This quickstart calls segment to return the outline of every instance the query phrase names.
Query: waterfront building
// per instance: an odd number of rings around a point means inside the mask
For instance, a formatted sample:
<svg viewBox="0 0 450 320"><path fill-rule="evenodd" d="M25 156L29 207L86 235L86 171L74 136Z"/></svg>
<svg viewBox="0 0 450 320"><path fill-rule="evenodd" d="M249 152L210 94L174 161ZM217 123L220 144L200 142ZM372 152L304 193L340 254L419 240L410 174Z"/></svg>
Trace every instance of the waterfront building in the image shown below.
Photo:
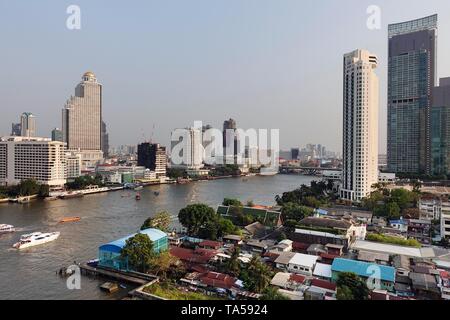
<svg viewBox="0 0 450 320"><path fill-rule="evenodd" d="M172 136L176 135L179 136L179 140L171 142L171 168L178 168L188 170L198 170L204 167L203 161L204 157L204 151L202 141L202 130L197 128L188 128L184 129L177 129L172 132Z"/></svg>
<svg viewBox="0 0 450 320"><path fill-rule="evenodd" d="M26 112L21 115L21 122L20 126L21 130L21 136L26 137L34 137L36 134L36 121L35 116L31 113Z"/></svg>
<svg viewBox="0 0 450 320"><path fill-rule="evenodd" d="M63 127L63 138L67 145L68 150L79 152L82 156L82 162L84 168L97 165L103 159L102 144L102 85L98 83L95 75L91 72L87 72L82 76L82 80L77 86L75 90L75 95L70 97L62 111Z"/></svg>
<svg viewBox="0 0 450 320"><path fill-rule="evenodd" d="M154 144L146 142L138 145L138 165L143 166L151 171L155 172L156 176L158 179L166 176L167 158L166 152L166 148L158 144Z"/></svg>
<svg viewBox="0 0 450 320"><path fill-rule="evenodd" d="M376 56L365 50L357 50L344 55L344 100L343 113L344 117L343 126L343 170L340 195L342 199L354 202L358 202L371 194L372 185L378 183L378 103L379 85L378 78L374 70L377 66L378 61Z"/></svg>
<svg viewBox="0 0 450 320"><path fill-rule="evenodd" d="M21 134L21 123L12 123L11 137L12 136L21 136L22 132Z"/></svg>
<svg viewBox="0 0 450 320"><path fill-rule="evenodd" d="M112 268L117 270L134 271L130 265L128 264L128 260L121 257L121 252L122 248L126 245L126 241L131 238L137 234L133 234L114 241L100 246L99 249L99 265L105 267ZM149 228L151 229L142 230L140 233L148 236L153 243L153 252L158 253L168 250L168 238L167 234L157 229Z"/></svg>
<svg viewBox="0 0 450 320"><path fill-rule="evenodd" d="M52 141L58 141L63 142L63 135L62 130L58 129L60 128L57 128L53 129L51 133Z"/></svg>
<svg viewBox="0 0 450 320"><path fill-rule="evenodd" d="M76 178L81 176L82 170L82 157L80 153L74 152L67 152L66 155L66 169L67 167L66 173L67 179L72 180Z"/></svg>
<svg viewBox="0 0 450 320"><path fill-rule="evenodd" d="M431 169L433 175L445 175L450 174L450 78L441 78L439 86L434 88L433 93L433 102L431 110L431 125Z"/></svg>
<svg viewBox="0 0 450 320"><path fill-rule="evenodd" d="M0 139L0 185L18 185L22 180L33 179L39 183L51 186L63 186L66 182L66 176L65 172L66 168L65 143L53 141L47 138L33 137L4 137Z"/></svg>
<svg viewBox="0 0 450 320"><path fill-rule="evenodd" d="M397 173L427 173L431 170L430 151L430 110L432 99L432 90L436 83L437 14L420 19L389 25L388 92L388 122L387 145L388 165L389 171Z"/></svg>

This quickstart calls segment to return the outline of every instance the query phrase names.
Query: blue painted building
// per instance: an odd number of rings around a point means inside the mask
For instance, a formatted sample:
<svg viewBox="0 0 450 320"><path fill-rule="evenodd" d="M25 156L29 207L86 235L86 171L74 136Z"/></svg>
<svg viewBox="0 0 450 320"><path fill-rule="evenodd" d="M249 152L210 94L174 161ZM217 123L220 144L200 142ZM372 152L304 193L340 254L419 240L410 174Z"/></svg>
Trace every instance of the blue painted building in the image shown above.
<svg viewBox="0 0 450 320"><path fill-rule="evenodd" d="M121 250L125 245L127 240L135 236L137 234L133 234L128 236L103 245L99 246L99 265L105 267L111 268L119 270L130 270L127 259L121 258ZM140 233L148 236L153 243L153 250L157 253L168 250L168 239L167 234L157 229L151 229L142 230Z"/></svg>
<svg viewBox="0 0 450 320"><path fill-rule="evenodd" d="M371 277L374 279L374 286L377 278L380 280L380 286L382 290L387 290L393 292L394 289L396 270L394 267L385 266L376 264L353 260L339 258L334 260L331 268L332 272L332 281L337 282L340 273L345 272L350 272L354 273L364 280L366 280Z"/></svg>

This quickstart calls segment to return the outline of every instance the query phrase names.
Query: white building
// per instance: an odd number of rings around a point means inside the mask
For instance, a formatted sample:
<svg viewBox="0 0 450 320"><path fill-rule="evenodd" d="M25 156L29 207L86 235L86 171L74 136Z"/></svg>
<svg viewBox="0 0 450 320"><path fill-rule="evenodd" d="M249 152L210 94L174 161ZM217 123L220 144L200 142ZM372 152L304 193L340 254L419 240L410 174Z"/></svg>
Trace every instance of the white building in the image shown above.
<svg viewBox="0 0 450 320"><path fill-rule="evenodd" d="M57 141L51 141L51 139L34 137L4 137L0 139L0 185L14 185L19 184L22 180L33 179L39 183L51 186L63 186L66 182L66 165L65 144Z"/></svg>
<svg viewBox="0 0 450 320"><path fill-rule="evenodd" d="M441 237L450 239L450 202L446 201L447 202L442 202L441 207L441 218L440 216L441 224Z"/></svg>
<svg viewBox="0 0 450 320"><path fill-rule="evenodd" d="M316 263L319 258L318 256L308 255L304 254L296 253L290 260L287 266L287 270L290 272L294 273L307 275L312 276Z"/></svg>
<svg viewBox="0 0 450 320"><path fill-rule="evenodd" d="M83 168L92 167L99 163L103 159L102 144L102 85L98 83L95 75L91 72L87 72L82 76L82 80L77 86L75 90L75 96L71 96L67 102L62 112L62 119L63 139L67 144L67 150L76 151L80 153L82 157Z"/></svg>
<svg viewBox="0 0 450 320"><path fill-rule="evenodd" d="M198 170L204 167L203 161L204 157L204 150L202 140L202 130L197 128L188 128L184 129L177 129L172 132L171 155L171 168L179 168L189 170Z"/></svg>
<svg viewBox="0 0 450 320"><path fill-rule="evenodd" d="M20 119L21 123L20 127L21 129L21 136L26 137L34 137L36 134L36 121L35 117L32 113L28 113L26 112L22 114Z"/></svg>
<svg viewBox="0 0 450 320"><path fill-rule="evenodd" d="M343 167L342 182L340 194L342 199L357 202L363 198L369 196L372 190L372 185L378 182L378 131L379 85L378 78L374 71L377 66L377 57L366 50L357 50L344 55L344 85L343 94L344 98L343 111L344 118L343 139Z"/></svg>
<svg viewBox="0 0 450 320"><path fill-rule="evenodd" d="M439 220L441 215L442 208L442 204L443 204L442 200L438 198L421 198L419 201L418 205L420 214L420 218L426 220Z"/></svg>
<svg viewBox="0 0 450 320"><path fill-rule="evenodd" d="M74 179L81 176L82 170L82 156L80 153L74 152L66 152L66 157L67 179Z"/></svg>

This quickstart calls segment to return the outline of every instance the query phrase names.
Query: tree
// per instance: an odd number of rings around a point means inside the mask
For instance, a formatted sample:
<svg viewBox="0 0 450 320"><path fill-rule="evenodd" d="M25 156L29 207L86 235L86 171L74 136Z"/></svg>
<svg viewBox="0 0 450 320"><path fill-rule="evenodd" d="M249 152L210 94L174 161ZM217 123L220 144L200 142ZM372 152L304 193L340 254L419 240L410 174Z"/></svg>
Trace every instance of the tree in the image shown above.
<svg viewBox="0 0 450 320"><path fill-rule="evenodd" d="M149 269L157 276L161 277L162 279L166 279L168 274L173 270L174 270L180 265L180 260L176 257L172 255L167 251L163 251L158 255L153 255L149 260Z"/></svg>
<svg viewBox="0 0 450 320"><path fill-rule="evenodd" d="M249 290L258 293L262 293L269 285L272 278L272 273L268 266L261 262L259 256L253 256L241 278L243 279L245 287Z"/></svg>
<svg viewBox="0 0 450 320"><path fill-rule="evenodd" d="M214 209L204 204L193 204L186 207L180 210L178 217L180 222L187 230L188 234L195 236L199 234L200 230L208 225L210 226L214 223L217 223L219 216Z"/></svg>
<svg viewBox="0 0 450 320"><path fill-rule="evenodd" d="M227 261L226 266L228 273L234 276L234 277L238 277L240 273L241 267L239 258L240 252L240 251L239 247L235 247L233 251L229 260Z"/></svg>
<svg viewBox="0 0 450 320"><path fill-rule="evenodd" d="M19 195L24 196L36 195L39 194L40 188L40 186L35 180L31 179L27 179L20 182L18 186L18 191Z"/></svg>
<svg viewBox="0 0 450 320"><path fill-rule="evenodd" d="M236 234L238 230L237 231L237 227L228 219L220 217L218 221L218 237L222 237L226 235L232 234Z"/></svg>
<svg viewBox="0 0 450 320"><path fill-rule="evenodd" d="M282 207L282 213L283 219L284 221L288 220L292 220L299 221L303 219L308 216L310 216L313 214L313 210L310 208L291 202L287 202L289 203L285 203Z"/></svg>
<svg viewBox="0 0 450 320"><path fill-rule="evenodd" d="M280 293L277 288L273 287L274 286L268 286L264 291L261 297L260 296L260 300L270 301L281 300L290 300L288 297Z"/></svg>
<svg viewBox="0 0 450 320"><path fill-rule="evenodd" d="M400 218L400 209L399 205L395 202L391 202L391 203L386 204L385 209L387 213L388 218L391 219L396 219Z"/></svg>
<svg viewBox="0 0 450 320"><path fill-rule="evenodd" d="M142 272L146 272L148 268L149 263L155 254L153 250L153 243L150 239L148 235L139 233L132 237L127 239L125 245L121 251L121 257L127 260L130 266L138 271Z"/></svg>
<svg viewBox="0 0 450 320"><path fill-rule="evenodd" d="M364 281L358 276L354 273L348 272L343 272L339 274L337 282L337 296L338 300L367 300L369 296L369 290L365 281Z"/></svg>
<svg viewBox="0 0 450 320"><path fill-rule="evenodd" d="M225 198L223 201L222 205L227 206L234 206L241 207L242 205L241 201L237 199Z"/></svg>
<svg viewBox="0 0 450 320"><path fill-rule="evenodd" d="M165 211L160 211L162 212L159 212L153 217L146 219L144 223L141 227L141 230L149 229L150 228L154 228L159 229L165 232L168 232L172 220L171 215L169 212Z"/></svg>
<svg viewBox="0 0 450 320"><path fill-rule="evenodd" d="M247 201L247 202L246 206L249 207L254 207L255 205L253 201L251 200Z"/></svg>

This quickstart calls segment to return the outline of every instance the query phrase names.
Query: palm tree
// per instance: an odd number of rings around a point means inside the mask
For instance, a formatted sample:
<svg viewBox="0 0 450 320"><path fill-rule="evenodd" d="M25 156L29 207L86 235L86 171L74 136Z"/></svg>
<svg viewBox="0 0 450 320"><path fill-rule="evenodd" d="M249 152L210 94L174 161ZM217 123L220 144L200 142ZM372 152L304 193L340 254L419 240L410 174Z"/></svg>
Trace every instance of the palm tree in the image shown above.
<svg viewBox="0 0 450 320"><path fill-rule="evenodd" d="M240 251L239 247L235 247L233 251L229 260L226 265L228 273L236 277L239 276L240 272L240 261L239 259Z"/></svg>

